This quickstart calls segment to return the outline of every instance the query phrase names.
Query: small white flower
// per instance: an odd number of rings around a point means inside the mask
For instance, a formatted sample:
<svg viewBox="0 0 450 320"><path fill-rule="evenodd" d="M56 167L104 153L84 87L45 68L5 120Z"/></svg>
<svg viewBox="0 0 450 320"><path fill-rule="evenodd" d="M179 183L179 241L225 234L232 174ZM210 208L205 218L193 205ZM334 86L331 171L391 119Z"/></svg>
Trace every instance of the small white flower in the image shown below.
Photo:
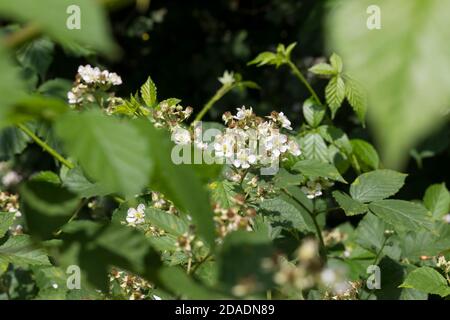
<svg viewBox="0 0 450 320"><path fill-rule="evenodd" d="M278 119L281 123L282 127L288 129L288 130L292 130L291 123L289 119L285 116L283 112L280 112L278 115Z"/></svg>
<svg viewBox="0 0 450 320"><path fill-rule="evenodd" d="M234 118L238 120L242 120L246 118L251 117L253 113L252 107L251 106L248 110L244 105L242 108L237 108L237 112L238 111L234 117Z"/></svg>
<svg viewBox="0 0 450 320"><path fill-rule="evenodd" d="M109 76L109 82L114 85L118 85L122 84L122 80L120 76L115 73L110 73Z"/></svg>
<svg viewBox="0 0 450 320"><path fill-rule="evenodd" d="M444 222L450 224L450 213L445 215L443 217Z"/></svg>
<svg viewBox="0 0 450 320"><path fill-rule="evenodd" d="M153 299L156 300L162 300L162 298L156 295L153 295Z"/></svg>
<svg viewBox="0 0 450 320"><path fill-rule="evenodd" d="M295 141L291 140L289 140L288 145L288 150L291 154L295 156L299 156L301 153L299 146Z"/></svg>
<svg viewBox="0 0 450 320"><path fill-rule="evenodd" d="M58 284L57 283L53 283L51 286L55 289L59 288L58 287Z"/></svg>
<svg viewBox="0 0 450 320"><path fill-rule="evenodd" d="M275 157L277 157L288 150L287 140L287 136L283 134L279 134L278 132L273 132L265 141L265 146L266 150L270 151Z"/></svg>
<svg viewBox="0 0 450 320"><path fill-rule="evenodd" d="M233 165L237 168L242 167L240 168L246 169L250 167L250 164L255 164L257 159L255 155L250 153L249 149L243 149L238 151L236 155L236 159L233 161Z"/></svg>
<svg viewBox="0 0 450 320"><path fill-rule="evenodd" d="M22 179L22 177L15 171L8 171L2 178L2 184L7 187L9 187L18 184Z"/></svg>
<svg viewBox="0 0 450 320"><path fill-rule="evenodd" d="M231 72L225 71L223 75L223 76L218 78L219 82L223 84L224 85L230 85L234 83L235 82L234 73L235 72Z"/></svg>
<svg viewBox="0 0 450 320"><path fill-rule="evenodd" d="M143 204L139 204L137 208L128 208L126 220L127 221L129 225L134 226L141 224L145 222L145 205Z"/></svg>
<svg viewBox="0 0 450 320"><path fill-rule="evenodd" d="M337 276L334 270L330 268L327 268L322 271L320 276L321 280L326 286L330 286L334 284L336 282L337 278Z"/></svg>
<svg viewBox="0 0 450 320"><path fill-rule="evenodd" d="M186 129L179 127L175 127L172 134L172 141L173 141L178 145L186 145L191 143L191 136L190 132Z"/></svg>

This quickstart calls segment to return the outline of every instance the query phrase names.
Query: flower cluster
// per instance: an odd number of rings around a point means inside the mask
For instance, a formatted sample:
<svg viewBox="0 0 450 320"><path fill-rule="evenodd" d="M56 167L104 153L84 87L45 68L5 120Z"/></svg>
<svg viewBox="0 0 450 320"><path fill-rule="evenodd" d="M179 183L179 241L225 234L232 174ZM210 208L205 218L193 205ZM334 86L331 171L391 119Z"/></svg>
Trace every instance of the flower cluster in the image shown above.
<svg viewBox="0 0 450 320"><path fill-rule="evenodd" d="M171 131L175 130L176 128L180 128L181 123L191 116L193 111L192 107L188 107L184 108L177 103L171 102L169 98L169 100L161 102L153 111L151 119L155 126L156 127L162 127L167 128Z"/></svg>
<svg viewBox="0 0 450 320"><path fill-rule="evenodd" d="M277 162L280 158L288 153L297 156L301 153L297 143L286 135L280 132L282 128L292 130L290 121L285 117L283 113L272 112L270 116L266 120L255 115L251 107L247 109L244 105L242 108L237 108L237 112L235 116L228 112L225 113L222 118L227 126L224 132L216 136L213 145L215 156L220 158L225 159L226 163L231 164L237 168L246 169L253 165L262 164L269 164Z"/></svg>
<svg viewBox="0 0 450 320"><path fill-rule="evenodd" d="M444 271L444 273L449 274L450 272L450 261L447 261L445 257L441 255L441 256L438 257L438 262L437 260L436 266Z"/></svg>
<svg viewBox="0 0 450 320"><path fill-rule="evenodd" d="M0 192L0 211L3 212L7 212L14 213L15 217L17 218L21 217L22 214L19 210L19 196L16 194L11 194L7 192Z"/></svg>
<svg viewBox="0 0 450 320"><path fill-rule="evenodd" d="M152 285L144 279L127 272L119 270L113 268L111 272L109 277L111 283L117 282L123 291L125 295L129 297L129 300L141 300L145 299L149 297L148 292L152 287Z"/></svg>
<svg viewBox="0 0 450 320"><path fill-rule="evenodd" d="M122 81L121 77L114 73L107 70L101 70L97 67L92 68L89 64L85 66L79 66L74 85L71 90L67 94L68 102L75 107L80 105L85 102L91 103L100 100L102 106L105 102L107 107L112 107L109 105L115 105L119 104L123 101L118 98L114 98L114 94L110 94L106 97L100 97L96 91L99 89L103 91L107 90L112 86L121 85Z"/></svg>
<svg viewBox="0 0 450 320"><path fill-rule="evenodd" d="M313 199L322 195L323 188L327 188L333 185L334 183L325 178L319 178L319 179L307 181L306 186L302 186L301 189L306 195L308 199Z"/></svg>
<svg viewBox="0 0 450 320"><path fill-rule="evenodd" d="M248 206L245 200L245 197L239 194L232 198L233 205L229 208L225 208L221 207L218 203L214 204L214 211L215 215L214 220L216 221L217 229L218 234L220 239L224 238L227 234L233 231L239 230L252 231L252 220L256 215L256 210L252 207Z"/></svg>

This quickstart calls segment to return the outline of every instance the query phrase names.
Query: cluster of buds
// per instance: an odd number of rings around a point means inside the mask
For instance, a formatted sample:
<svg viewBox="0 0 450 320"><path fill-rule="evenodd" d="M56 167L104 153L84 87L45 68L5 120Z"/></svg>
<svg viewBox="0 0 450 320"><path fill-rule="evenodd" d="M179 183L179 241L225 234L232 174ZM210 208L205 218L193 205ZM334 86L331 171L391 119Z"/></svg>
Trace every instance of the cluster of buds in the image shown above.
<svg viewBox="0 0 450 320"><path fill-rule="evenodd" d="M286 135L280 132L282 128L291 129L289 120L281 113L273 112L266 120L255 115L252 109L244 107L238 108L235 116L228 112L224 113L222 118L227 127L223 133L216 135L213 145L215 156L221 158L225 159L226 163L232 164L236 168L246 169L253 165L262 164L271 164L277 162L289 153L295 156L299 156L301 152L297 143Z"/></svg>
<svg viewBox="0 0 450 320"><path fill-rule="evenodd" d="M359 291L362 286L362 282L360 281L347 281L341 283L341 287L340 290L335 291L331 291L327 290L324 295L324 299L327 300L358 300L359 296Z"/></svg>
<svg viewBox="0 0 450 320"><path fill-rule="evenodd" d="M193 232L193 230L189 230L189 232L187 232L177 238L176 247L177 245L177 250L183 251L183 252L189 256L193 255L192 254L194 243L195 236Z"/></svg>
<svg viewBox="0 0 450 320"><path fill-rule="evenodd" d="M450 261L447 261L445 257L441 255L442 256L439 256L437 261L436 266L442 270L445 274L449 274L450 272Z"/></svg>
<svg viewBox="0 0 450 320"><path fill-rule="evenodd" d="M308 199L313 199L322 195L323 189L331 187L334 183L325 178L318 178L320 179L313 180L309 180L306 184L306 185L301 187L301 189L306 195Z"/></svg>
<svg viewBox="0 0 450 320"><path fill-rule="evenodd" d="M323 232L323 236L324 242L327 247L331 247L339 243L341 243L345 241L348 237L348 235L338 229L334 229L330 231L325 231Z"/></svg>
<svg viewBox="0 0 450 320"><path fill-rule="evenodd" d="M122 78L115 73L105 70L101 70L97 67L92 68L89 64L85 66L79 66L73 87L67 94L68 101L74 108L79 107L85 102L90 103L97 101L102 105L106 102L105 108L109 109L116 105L123 103L123 101L119 100L111 93L105 98L97 96L97 91L100 90L105 92L113 86L122 84Z"/></svg>
<svg viewBox="0 0 450 320"><path fill-rule="evenodd" d="M117 281L120 287L123 291L125 295L129 297L130 300L142 300L148 298L148 290L152 289L152 285L144 279L127 272L119 270L113 268L109 276L111 282Z"/></svg>
<svg viewBox="0 0 450 320"><path fill-rule="evenodd" d="M252 231L252 220L256 215L256 210L252 207L248 206L243 195L238 194L232 198L233 205L228 208L221 207L218 203L214 204L214 211L215 215L214 220L216 221L217 231L220 239L222 239L229 233L233 231L239 230Z"/></svg>
<svg viewBox="0 0 450 320"><path fill-rule="evenodd" d="M153 111L151 119L155 126L156 127L162 127L170 129L172 131L179 127L184 121L190 117L193 111L193 107L189 107L183 108L181 105L168 101L162 101Z"/></svg>
<svg viewBox="0 0 450 320"><path fill-rule="evenodd" d="M174 214L178 214L179 212L171 201L165 198L165 196L161 193L154 191L152 191L151 195L152 203L152 207L158 209L169 212L169 213Z"/></svg>
<svg viewBox="0 0 450 320"><path fill-rule="evenodd" d="M0 211L3 212L7 212L14 213L15 217L17 218L21 217L21 213L19 210L19 197L17 194L13 194L6 192L0 192Z"/></svg>

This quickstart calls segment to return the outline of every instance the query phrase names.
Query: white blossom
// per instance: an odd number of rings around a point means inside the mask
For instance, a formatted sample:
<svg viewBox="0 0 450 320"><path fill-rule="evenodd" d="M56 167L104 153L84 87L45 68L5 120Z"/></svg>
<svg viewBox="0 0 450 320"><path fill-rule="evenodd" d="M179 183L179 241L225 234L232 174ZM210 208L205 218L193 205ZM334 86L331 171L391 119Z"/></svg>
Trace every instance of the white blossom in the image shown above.
<svg viewBox="0 0 450 320"><path fill-rule="evenodd" d="M2 178L2 183L5 187L9 187L15 185L17 185L22 179L22 177L15 171L8 171Z"/></svg>
<svg viewBox="0 0 450 320"><path fill-rule="evenodd" d="M252 107L251 106L248 110L244 105L242 108L237 108L237 112L238 111L234 117L234 118L238 120L242 120L246 118L251 117L253 113Z"/></svg>
<svg viewBox="0 0 450 320"><path fill-rule="evenodd" d="M278 119L281 123L281 125L284 129L285 128L289 130L292 130L291 123L289 119L285 116L283 112L280 112L278 115Z"/></svg>
<svg viewBox="0 0 450 320"><path fill-rule="evenodd" d="M143 204L139 204L137 208L129 208L127 212L127 215L126 220L130 226L135 226L141 224L145 222L145 205Z"/></svg>
<svg viewBox="0 0 450 320"><path fill-rule="evenodd" d="M230 85L234 83L235 82L234 73L232 72L225 71L222 76L218 78L219 82L223 84L224 85Z"/></svg>
<svg viewBox="0 0 450 320"><path fill-rule="evenodd" d="M172 133L172 140L178 145L186 145L191 143L191 136L190 132L186 129L179 127L175 127Z"/></svg>

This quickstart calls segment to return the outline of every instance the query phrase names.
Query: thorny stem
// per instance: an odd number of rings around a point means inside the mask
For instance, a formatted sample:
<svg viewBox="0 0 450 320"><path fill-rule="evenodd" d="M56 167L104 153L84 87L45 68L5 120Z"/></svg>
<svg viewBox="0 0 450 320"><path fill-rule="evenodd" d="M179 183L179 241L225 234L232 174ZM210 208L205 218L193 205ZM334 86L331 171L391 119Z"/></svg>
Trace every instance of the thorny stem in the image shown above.
<svg viewBox="0 0 450 320"><path fill-rule="evenodd" d="M51 155L57 160L67 167L67 168L72 169L75 167L70 161L66 159L62 156L55 150L42 140L29 129L26 125L22 124L17 124L17 127L30 137L33 140L47 152Z"/></svg>
<svg viewBox="0 0 450 320"><path fill-rule="evenodd" d="M287 64L293 73L305 86L311 94L318 104L323 105L320 99L315 91L311 86L303 75L293 62L289 60L288 59Z"/></svg>
<svg viewBox="0 0 450 320"><path fill-rule="evenodd" d="M78 214L80 211L84 206L87 203L88 199L81 200L78 206L71 217L69 219L66 223L67 224L71 222L75 219L77 218ZM60 228L56 233L55 231L55 236L57 236L62 232L62 228Z"/></svg>
<svg viewBox="0 0 450 320"><path fill-rule="evenodd" d="M218 89L212 98L207 102L203 108L197 115L194 121L194 122L201 121L201 120L206 113L210 110L215 103L219 100L234 87L234 85L226 84L221 86L223 87Z"/></svg>
<svg viewBox="0 0 450 320"><path fill-rule="evenodd" d="M315 203L313 202L314 206L312 211L310 210L302 203L289 193L286 189L282 189L284 193L288 195L290 197L306 210L310 216L313 221L319 241L319 251L320 255L324 262L328 261L327 260L327 256L325 243L322 235L322 231L319 224L318 223L317 218L317 214L315 211Z"/></svg>

